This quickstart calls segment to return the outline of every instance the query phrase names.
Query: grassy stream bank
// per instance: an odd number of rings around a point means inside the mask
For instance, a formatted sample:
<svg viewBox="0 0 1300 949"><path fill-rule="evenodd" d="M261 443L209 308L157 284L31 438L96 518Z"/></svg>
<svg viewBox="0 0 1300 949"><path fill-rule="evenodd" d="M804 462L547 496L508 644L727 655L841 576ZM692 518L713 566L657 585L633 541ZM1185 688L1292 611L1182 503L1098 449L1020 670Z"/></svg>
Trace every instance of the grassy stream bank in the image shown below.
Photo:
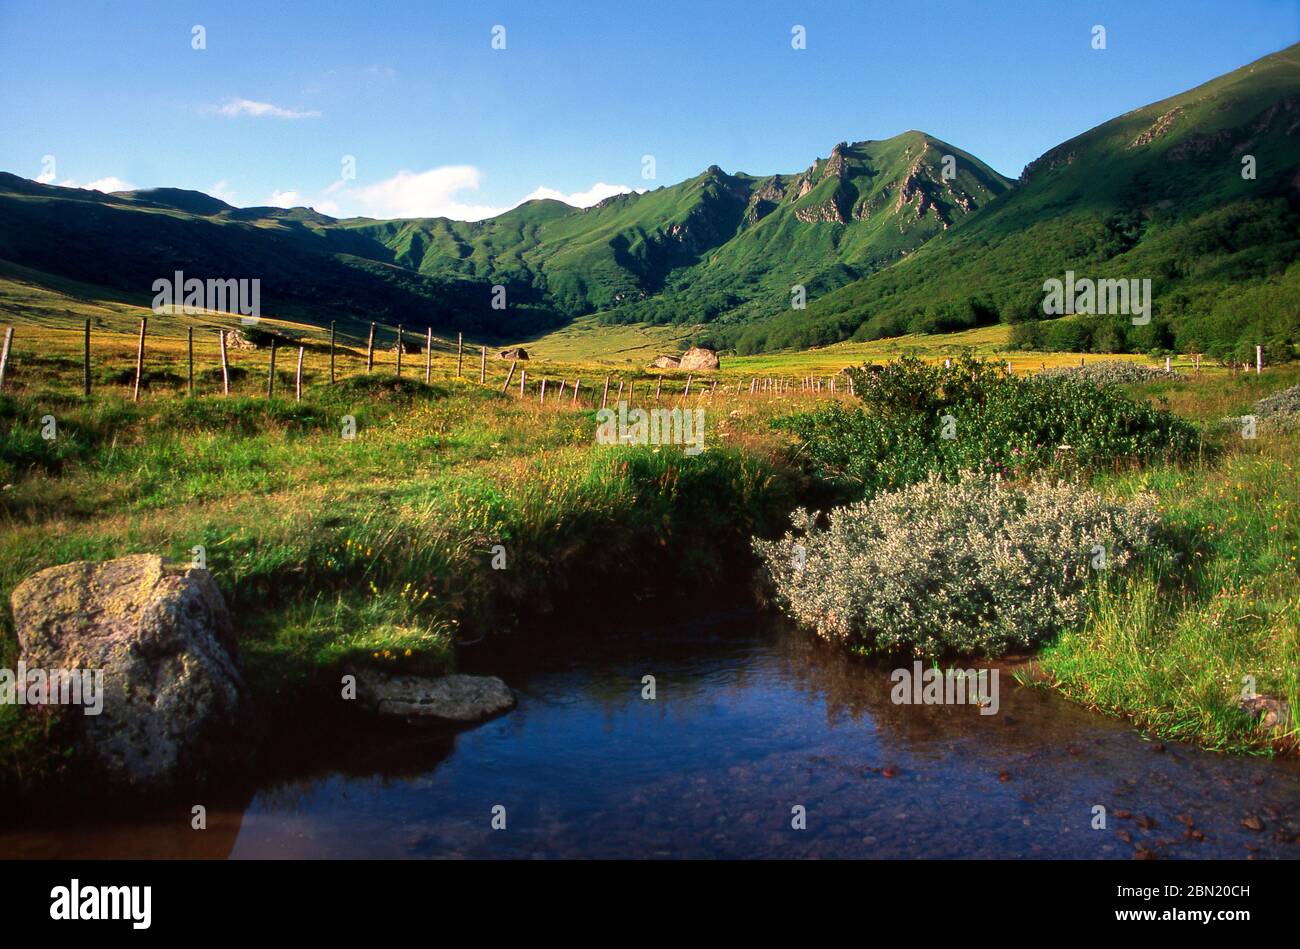
<svg viewBox="0 0 1300 949"><path fill-rule="evenodd" d="M0 395L0 593L6 600L23 577L52 564L149 552L188 562L199 545L236 618L248 683L259 705L288 716L312 708L311 696L335 696L341 669L367 663L395 670L435 672L455 667L456 644L564 612L566 599L629 595L663 584L685 589L750 575L750 538L778 534L795 506L824 507L838 494L808 469L781 417L819 405L818 397L691 396L707 413L707 451L691 458L675 448L594 446L595 409L552 401L543 405L451 376L441 355L435 384L354 371L336 385L314 384L302 400L263 397L264 380L239 376L230 397L185 398L178 347L154 364L159 376L137 404L119 380L100 381L89 402L75 393L78 364L68 355L40 367L27 360L16 391ZM1063 633L1040 654L1037 677L1080 702L1130 717L1154 734L1237 751L1267 751L1276 744L1235 711L1243 673L1256 677L1258 690L1297 700L1298 638L1296 433L1266 433L1248 442L1215 429L1219 417L1248 412L1256 399L1300 380L1300 368L1289 365L1258 378L1220 373L1128 386L1135 399L1160 401L1207 433L1222 453L1214 461L1115 467L1088 475L1091 485L1117 497L1142 490L1156 493L1165 516L1196 542L1185 551L1195 568L1172 576L1142 571L1099 593L1091 619ZM60 772L61 753L39 720L0 706L0 782L39 785ZM17 659L11 613L0 611L0 667ZM47 415L58 423L54 440L41 437ZM355 418L357 437L343 438L344 416ZM596 377L597 367L576 366L569 374Z"/></svg>

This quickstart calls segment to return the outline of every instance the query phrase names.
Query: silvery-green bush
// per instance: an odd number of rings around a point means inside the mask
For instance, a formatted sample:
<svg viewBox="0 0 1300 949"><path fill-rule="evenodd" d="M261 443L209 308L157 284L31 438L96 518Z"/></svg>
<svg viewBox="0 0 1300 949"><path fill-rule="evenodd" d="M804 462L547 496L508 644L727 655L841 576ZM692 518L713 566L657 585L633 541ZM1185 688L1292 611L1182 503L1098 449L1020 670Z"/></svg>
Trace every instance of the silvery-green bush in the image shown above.
<svg viewBox="0 0 1300 949"><path fill-rule="evenodd" d="M1106 360L1081 366L1066 366L1054 367L1034 373L1034 378L1085 381L1100 385L1121 385L1142 383L1157 380L1171 380L1180 377L1176 369L1166 372L1164 368L1122 360Z"/></svg>
<svg viewBox="0 0 1300 949"><path fill-rule="evenodd" d="M1267 418L1275 418L1300 415L1300 384L1286 389L1275 392L1255 403L1255 415Z"/></svg>
<svg viewBox="0 0 1300 949"><path fill-rule="evenodd" d="M1071 484L1010 485L992 476L966 473L954 484L932 475L928 480L829 512L829 528L815 527L814 518L801 508L792 515L796 530L775 541L753 541L781 604L796 621L829 640L842 641L865 653L911 653L925 657L954 653L995 656L1034 645L1081 618L1087 586L1103 571L1122 570L1154 543L1160 522L1153 497L1143 494L1124 504ZM1104 548L1104 564L1098 567L1097 546Z"/></svg>

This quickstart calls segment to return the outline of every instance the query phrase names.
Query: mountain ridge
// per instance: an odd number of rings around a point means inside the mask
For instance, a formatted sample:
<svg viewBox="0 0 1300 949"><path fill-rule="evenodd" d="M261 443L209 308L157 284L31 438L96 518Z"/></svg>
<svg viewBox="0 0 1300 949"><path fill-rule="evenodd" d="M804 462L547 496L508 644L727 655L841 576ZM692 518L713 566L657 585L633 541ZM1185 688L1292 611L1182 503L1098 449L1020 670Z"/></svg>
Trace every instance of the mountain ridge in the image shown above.
<svg viewBox="0 0 1300 949"><path fill-rule="evenodd" d="M1021 345L1144 350L1176 345L1221 350L1255 341L1292 348L1300 288L1300 43L1191 89L1106 121L1043 152L1012 181L964 150L914 128L891 138L840 143L799 171L759 175L712 166L682 182L604 199L588 209L537 198L486 220L333 218L308 208L237 208L201 192L162 188L108 194L49 186L0 172L0 258L56 276L142 295L158 273L261 277L265 309L317 322L335 318L427 325L490 337L524 339L585 315L599 322L699 325L695 340L745 353L1009 321ZM1159 317L1139 333L1115 320L1081 319L1040 327L1042 282L1070 268L1153 279ZM1247 154L1259 173L1246 182L1236 161ZM507 310L490 305L497 286L507 289ZM83 252L70 257L57 249L74 242ZM1249 311L1234 331L1232 308Z"/></svg>

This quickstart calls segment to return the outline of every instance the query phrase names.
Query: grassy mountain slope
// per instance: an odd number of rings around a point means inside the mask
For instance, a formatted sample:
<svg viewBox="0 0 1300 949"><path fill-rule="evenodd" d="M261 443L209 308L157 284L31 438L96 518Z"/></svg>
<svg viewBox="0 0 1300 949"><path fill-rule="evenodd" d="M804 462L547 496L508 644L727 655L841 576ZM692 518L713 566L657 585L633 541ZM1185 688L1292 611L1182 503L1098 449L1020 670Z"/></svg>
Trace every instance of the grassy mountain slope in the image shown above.
<svg viewBox="0 0 1300 949"><path fill-rule="evenodd" d="M107 295L126 293L145 303L151 298L153 281L181 269L187 277L260 278L263 312L318 323L371 319L443 330L461 329L487 336L512 336L557 325L562 317L525 290L515 295L509 313L491 309L489 291L470 280L429 276L394 262L393 252L382 243L307 209L221 209L198 200L207 196L172 190L165 202L155 192L111 194L52 187L0 173L0 259L52 276L104 287Z"/></svg>
<svg viewBox="0 0 1300 949"><path fill-rule="evenodd" d="M731 319L748 319L747 305L774 312L797 282L823 289L840 286L907 253L1010 185L974 158L914 131L883 142L840 145L800 175L730 175L715 166L680 184L611 198L586 211L548 200L530 202L485 221L333 219L307 208L235 208L201 193L170 188L105 194L48 186L0 174L0 259L58 277L144 295L155 279L181 269L191 276L260 277L266 313L316 321L355 317L520 338L597 311L606 322L698 323L736 310ZM938 174L941 153L958 155L957 175L949 181ZM508 310L491 310L492 286L506 285Z"/></svg>
<svg viewBox="0 0 1300 949"><path fill-rule="evenodd" d="M894 266L818 298L805 312L738 329L730 337L744 352L959 327L996 316L1009 323L1040 319L1043 282L1072 268L1079 276L1152 279L1155 302L1151 326L1134 328L1127 320L1072 320L1068 346L1103 349L1173 346L1225 353L1263 343L1283 347L1297 342L1300 284L1300 46L1293 46L1182 94L1120 116L1050 150L1026 168L1018 188ZM1245 156L1255 158L1255 179L1242 177ZM1032 344L1052 343L1027 329L1019 335Z"/></svg>

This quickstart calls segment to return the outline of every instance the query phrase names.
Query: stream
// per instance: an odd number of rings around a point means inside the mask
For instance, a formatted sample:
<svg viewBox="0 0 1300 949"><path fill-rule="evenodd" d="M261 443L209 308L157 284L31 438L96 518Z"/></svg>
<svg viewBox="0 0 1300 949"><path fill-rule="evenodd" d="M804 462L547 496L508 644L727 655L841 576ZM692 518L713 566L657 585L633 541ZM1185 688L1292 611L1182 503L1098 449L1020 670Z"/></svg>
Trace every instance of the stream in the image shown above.
<svg viewBox="0 0 1300 949"><path fill-rule="evenodd" d="M1082 709L1045 690L1021 688L1002 670L998 713L984 716L972 705L895 705L887 666L867 663L752 609L682 610L690 619L664 618L676 605L651 603L625 612L614 627L520 634L463 650L462 672L499 674L519 695L516 709L465 731L361 725L294 742L276 774L207 802L207 830L191 830L188 803L125 816L80 809L76 817L0 829L0 849L7 857L404 858L1074 858L1300 858L1300 762L1228 756L1147 740L1125 722ZM641 697L645 675L655 678L655 699ZM1093 829L1096 805L1106 808L1106 829ZM505 829L491 826L497 805L504 808ZM795 807L802 807L806 828L793 828Z"/></svg>

